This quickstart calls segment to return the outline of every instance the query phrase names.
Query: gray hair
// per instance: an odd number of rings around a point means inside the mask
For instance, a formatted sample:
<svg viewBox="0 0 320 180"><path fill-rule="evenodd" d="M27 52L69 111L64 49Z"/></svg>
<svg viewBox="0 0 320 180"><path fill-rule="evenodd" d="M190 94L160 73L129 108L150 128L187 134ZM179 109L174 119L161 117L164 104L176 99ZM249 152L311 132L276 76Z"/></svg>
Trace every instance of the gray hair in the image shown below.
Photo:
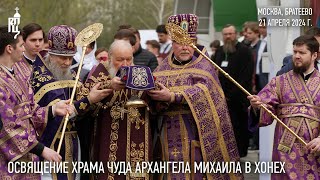
<svg viewBox="0 0 320 180"><path fill-rule="evenodd" d="M113 54L116 49L127 49L132 51L133 53L133 48L129 41L125 40L119 40L115 39L113 43L110 45L109 52L109 59L105 65L106 68L111 76L112 77L114 77L117 71L114 66L112 62L113 60ZM134 65L132 59L132 64L130 65Z"/></svg>
<svg viewBox="0 0 320 180"><path fill-rule="evenodd" d="M73 76L71 72L70 67L65 71L62 70L60 66L56 63L51 61L50 57L52 56L49 54L48 53L45 57L44 61L48 69L53 75L54 78L59 81L64 80L72 80L73 78Z"/></svg>
<svg viewBox="0 0 320 180"><path fill-rule="evenodd" d="M109 50L109 54L110 58L112 58L114 50L118 48L124 48L131 49L132 51L132 47L130 43L126 40L118 40L116 39L110 46Z"/></svg>

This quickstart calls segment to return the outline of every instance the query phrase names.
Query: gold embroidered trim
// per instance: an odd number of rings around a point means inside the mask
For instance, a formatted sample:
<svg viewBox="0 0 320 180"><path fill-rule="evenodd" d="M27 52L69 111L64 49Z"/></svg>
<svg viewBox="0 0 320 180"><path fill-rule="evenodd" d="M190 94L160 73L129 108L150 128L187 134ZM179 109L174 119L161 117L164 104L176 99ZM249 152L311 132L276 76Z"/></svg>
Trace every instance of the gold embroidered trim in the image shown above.
<svg viewBox="0 0 320 180"><path fill-rule="evenodd" d="M221 87L218 83L214 78L210 72L199 69L193 68L188 68L187 71L182 72L182 74L198 74L206 77L210 79L214 85L214 86L219 87ZM158 76L166 76L166 77L178 75L180 72L181 74L180 70L166 70L164 71L152 73L157 77ZM222 88L219 88L218 91L220 95L224 98L225 96L223 91Z"/></svg>
<svg viewBox="0 0 320 180"><path fill-rule="evenodd" d="M67 131L69 132L65 132L65 134L69 134L75 136L73 135L77 135L77 131ZM58 135L61 136L61 134L63 133L59 132ZM60 137L59 138L60 140Z"/></svg>
<svg viewBox="0 0 320 180"><path fill-rule="evenodd" d="M77 91L76 99L79 100L89 95L90 91L97 83L102 82L102 83L99 88L100 89L109 89L111 86L111 79L109 75L107 75L103 72L99 72L98 77L91 76L90 75L89 80L92 80L92 82L86 82L79 87Z"/></svg>
<svg viewBox="0 0 320 180"><path fill-rule="evenodd" d="M145 120L141 119L140 117L141 115L138 109L136 108L130 107L129 109L128 107L127 114L128 112L127 116L128 122L132 123L136 123L135 128L137 130L141 129L140 128L140 122L142 126L143 125L145 124Z"/></svg>
<svg viewBox="0 0 320 180"><path fill-rule="evenodd" d="M21 152L21 154L16 155L12 160L11 158L10 162L14 162L21 158L22 157L26 154L28 154L30 150L34 148L38 143L38 141L35 142L28 148L23 152Z"/></svg>
<svg viewBox="0 0 320 180"><path fill-rule="evenodd" d="M315 89L313 96L312 94L312 99L315 99L316 95L317 96L320 89L320 87L318 84L316 91ZM319 72L315 72L318 74L315 76L319 76Z"/></svg>
<svg viewBox="0 0 320 180"><path fill-rule="evenodd" d="M15 119L18 121L20 121L31 118L34 116L30 115L31 114L33 113L31 113L28 115Z"/></svg>
<svg viewBox="0 0 320 180"><path fill-rule="evenodd" d="M22 61L23 59L24 64L26 65L30 72L30 76L33 70L32 64L31 66L23 55Z"/></svg>
<svg viewBox="0 0 320 180"><path fill-rule="evenodd" d="M286 75L288 79L289 84L291 88L291 89L293 92L297 100L297 102L301 103L300 95L299 97L297 93L295 90L295 86L293 84L292 80L290 76L290 73L286 73ZM302 76L301 79L298 80L303 81Z"/></svg>
<svg viewBox="0 0 320 180"><path fill-rule="evenodd" d="M291 149L296 139L296 137L291 134L287 129L285 129L282 135L278 146L278 150L283 152L286 153L290 153L291 151ZM298 134L299 131L304 120L303 118L299 117L295 118L290 118L287 123L288 127L297 134ZM296 129L294 129L290 128L292 127Z"/></svg>
<svg viewBox="0 0 320 180"><path fill-rule="evenodd" d="M145 161L148 162L149 160L149 110L148 112L146 107L145 109L145 127L144 125L145 129ZM149 179L149 174L147 174L147 179Z"/></svg>
<svg viewBox="0 0 320 180"><path fill-rule="evenodd" d="M25 128L21 127L17 129L16 129L13 131L9 133L5 136L0 139L0 146L8 140L24 131L24 129Z"/></svg>
<svg viewBox="0 0 320 180"><path fill-rule="evenodd" d="M285 118L290 118L301 117L310 119L316 121L320 122L320 120L317 118L311 116L305 115L307 114L298 113L297 114L289 115L280 115L279 117L280 119Z"/></svg>
<svg viewBox="0 0 320 180"><path fill-rule="evenodd" d="M120 94L120 91L113 91L113 95L110 101L105 103L105 104L101 106L105 109L106 109L110 107L112 107L115 102L117 98Z"/></svg>
<svg viewBox="0 0 320 180"><path fill-rule="evenodd" d="M25 81L23 80L28 79L24 76L24 72L22 71L21 70L19 66L20 65L22 65L20 62L19 65L12 66L15 67L17 71L20 71L19 74L15 75L17 76L15 78L10 72L9 74L21 89L21 90L26 97L28 97L29 93L29 87L28 85L27 87L28 83L23 83L25 84L19 83L17 79L19 79ZM19 77L20 76L22 77Z"/></svg>
<svg viewBox="0 0 320 180"><path fill-rule="evenodd" d="M65 161L68 162L68 169L71 169L72 168L73 156L73 151L74 147L73 149L72 135L70 134L65 134ZM68 171L67 176L69 180L74 179L74 173L73 175L72 171Z"/></svg>
<svg viewBox="0 0 320 180"><path fill-rule="evenodd" d="M118 148L117 142L118 138L119 123L120 117L116 118L112 117L112 114L111 116L112 120L111 125L110 140L110 144L109 148L110 152L109 151L108 161L111 162L115 162L117 159L116 155ZM115 170L111 169L108 169L109 173L108 174L108 179L114 179L114 175L115 176L113 172ZM131 123L128 123L128 127L130 124Z"/></svg>
<svg viewBox="0 0 320 180"><path fill-rule="evenodd" d="M75 80L65 80L61 81L57 81L50 83L47 84L40 88L36 94L34 96L35 102L37 103L42 99L45 94L49 92L54 90L68 88L66 87L72 88L74 86Z"/></svg>
<svg viewBox="0 0 320 180"><path fill-rule="evenodd" d="M28 106L28 108L25 106L30 105L30 102L24 102L22 103L18 105L17 105L12 109L15 114L16 112L19 108L23 108L24 106L24 114L27 114L24 116L22 116L16 119L16 121L20 121L33 117L32 114L34 114L35 111L37 107L36 104L32 110L30 110L30 106Z"/></svg>
<svg viewBox="0 0 320 180"><path fill-rule="evenodd" d="M277 113L279 117L280 118L299 117L305 117L319 122L320 108L314 105L310 104L295 103L291 103L289 104L282 104L278 106ZM300 106L302 107L299 107Z"/></svg>
<svg viewBox="0 0 320 180"><path fill-rule="evenodd" d="M22 108L22 107L31 103L29 100L28 102L24 102L19 104L13 107L15 108L12 109L15 113L17 109Z"/></svg>
<svg viewBox="0 0 320 180"><path fill-rule="evenodd" d="M26 74L26 70L24 72L21 68L21 66L24 66L24 69L28 69L29 70L27 65L29 65L29 63L25 64L27 63L23 63L19 62L21 63L16 64L15 68L16 66L16 69L21 73L19 73L23 78L24 79L30 79L31 75L33 69L31 69L31 71L27 71L27 73L31 73L27 75ZM27 94L28 94L28 92L24 92Z"/></svg>
<svg viewBox="0 0 320 180"><path fill-rule="evenodd" d="M211 98L209 98L211 96L206 86L202 84L198 83L200 84L195 84L202 90L203 90L205 97L208 97L208 102L210 107L210 110L213 116L214 123L216 124L217 129L216 129L218 137L218 143L221 150L222 155L225 162L229 162L230 158L227 149L223 136L222 130L220 124L220 119L218 115L215 107ZM200 139L201 149L203 157L203 159L206 163L208 161L204 143L202 138L200 138L204 136L201 133L201 128L199 122L201 121L198 119L198 115L194 108L196 105L191 102L191 101L185 92L182 92L183 95L185 99L188 103L191 110L194 118L197 125L198 130ZM231 172L229 175L231 179L236 179L235 175ZM209 173L207 173L207 178L209 179L213 179L212 175Z"/></svg>
<svg viewBox="0 0 320 180"><path fill-rule="evenodd" d="M180 92L192 87L193 86L175 86L173 87L168 87L170 91L177 93L178 93L182 94Z"/></svg>
<svg viewBox="0 0 320 180"><path fill-rule="evenodd" d="M314 130L312 129L318 129L319 125L319 123L315 121L310 122L310 121L306 119L305 123L306 122L307 129L309 133L310 137L311 140L315 138L313 134L315 133L311 132ZM317 135L316 136L317 138Z"/></svg>
<svg viewBox="0 0 320 180"><path fill-rule="evenodd" d="M177 65L173 64L172 56L173 52L169 52L171 53L166 57L168 57L168 61L170 66L176 68L184 68L184 66ZM203 56L200 54L198 58L191 63L187 65L191 66L196 64L203 59ZM206 54L204 53L207 51L206 48L203 48L202 53Z"/></svg>
<svg viewBox="0 0 320 180"><path fill-rule="evenodd" d="M180 115L185 114L191 114L192 113L191 110L181 110L177 111L172 111L164 112L163 115L172 116L179 115L182 114Z"/></svg>
<svg viewBox="0 0 320 180"><path fill-rule="evenodd" d="M137 145L133 140L131 143L131 149L127 149L129 153L127 153L127 155L130 154L129 161L126 162L130 162L132 165L132 167L133 173L130 173L130 178L127 175L127 179L133 178L143 177L147 177L146 176L147 173L134 173L136 169L135 170L137 162L141 163L141 162L145 161L144 156L145 146L144 142L141 143ZM130 133L131 135L131 132Z"/></svg>
<svg viewBox="0 0 320 180"><path fill-rule="evenodd" d="M305 106L320 110L320 107L312 104L298 103L285 103L287 104L282 104L278 105L279 107L290 106Z"/></svg>
<svg viewBox="0 0 320 180"><path fill-rule="evenodd" d="M131 139L131 124L132 123L128 122L129 121L127 117L127 129L126 135L127 139L126 148L126 162L128 162L132 163L131 160L131 156L130 151L131 153L130 145L131 141L130 143ZM130 179L129 176L126 176L126 179L128 180Z"/></svg>
<svg viewBox="0 0 320 180"><path fill-rule="evenodd" d="M309 90L307 87L309 87L309 85L312 79L313 79L312 76L311 74L311 76L307 82L308 83L302 83L303 88L302 91L306 93L307 96L310 104L314 104L314 103ZM300 78L301 79L302 79L301 75Z"/></svg>
<svg viewBox="0 0 320 180"><path fill-rule="evenodd" d="M309 123L311 128L311 129L315 129L319 127L319 122L315 121L313 121Z"/></svg>
<svg viewBox="0 0 320 180"><path fill-rule="evenodd" d="M111 89L111 80L107 80L103 82L100 89Z"/></svg>
<svg viewBox="0 0 320 180"><path fill-rule="evenodd" d="M88 104L86 103L80 102L80 104L79 109L84 110L85 110Z"/></svg>
<svg viewBox="0 0 320 180"><path fill-rule="evenodd" d="M221 149L221 151L225 161L228 162L230 161L230 159L226 146L223 135L220 123L220 119L218 115L214 104L211 98L210 98L211 96L206 86L202 84L198 84L195 86L197 86L203 90L205 97L209 98L208 99L209 104L211 108L211 109L217 129L218 139L219 145ZM194 110L194 108L189 108L192 110ZM197 120L196 122L198 122Z"/></svg>
<svg viewBox="0 0 320 180"><path fill-rule="evenodd" d="M21 96L22 98L22 92L20 93L17 91L15 91L15 88L14 88L2 78L0 78L0 82L4 84L4 87L9 87L9 89L11 89L15 94L19 102L22 102Z"/></svg>
<svg viewBox="0 0 320 180"><path fill-rule="evenodd" d="M138 128L135 125L135 129L131 130L132 126L131 125L132 119L129 114L130 114L130 109L129 107L126 122L127 120L127 134L126 155L126 162L131 162L129 163L133 164L132 168L135 169L135 164L138 162L148 162L149 160L148 156L150 155L148 154L149 148L149 126L148 122L149 120L149 116L148 112L145 107L144 109L145 115L144 119L142 118L140 113L138 109L134 108L137 113L134 114L139 115L138 119L142 119L144 127L142 130L144 130L144 142L139 143L139 144L134 142L131 138L131 133L134 131L139 131L140 128L136 129ZM139 178L145 179L149 179L149 174L147 173L134 173L134 170L133 173L128 174L125 179L141 179Z"/></svg>
<svg viewBox="0 0 320 180"><path fill-rule="evenodd" d="M281 87L280 84L280 76L277 76L276 79L276 93L281 100L281 103L282 101L283 103L282 98L283 97L280 90Z"/></svg>
<svg viewBox="0 0 320 180"><path fill-rule="evenodd" d="M179 116L180 131L180 135L182 144L182 155L185 165L187 162L190 163L190 158L189 139L187 130L183 119L181 113ZM183 174L186 179L190 179L190 174L188 173L183 173Z"/></svg>
<svg viewBox="0 0 320 180"><path fill-rule="evenodd" d="M277 148L277 150L282 151L280 152L288 153L289 154L291 150L291 148L282 144L279 144Z"/></svg>
<svg viewBox="0 0 320 180"><path fill-rule="evenodd" d="M46 109L45 118L44 122L43 129L41 129L38 133L37 131L38 137L41 137L44 131L47 126L48 120L49 107L47 105Z"/></svg>

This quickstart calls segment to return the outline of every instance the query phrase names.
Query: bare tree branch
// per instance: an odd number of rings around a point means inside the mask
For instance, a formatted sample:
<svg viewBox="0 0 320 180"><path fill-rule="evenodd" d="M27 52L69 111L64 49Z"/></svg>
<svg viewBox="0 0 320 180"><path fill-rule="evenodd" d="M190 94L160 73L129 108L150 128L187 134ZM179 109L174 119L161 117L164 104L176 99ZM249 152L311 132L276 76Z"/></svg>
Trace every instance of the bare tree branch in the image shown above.
<svg viewBox="0 0 320 180"><path fill-rule="evenodd" d="M152 27L150 27L139 15L138 18L142 24L143 23L148 29L152 29Z"/></svg>
<svg viewBox="0 0 320 180"><path fill-rule="evenodd" d="M167 17L173 14L171 13L173 12L169 12L167 13L162 17Z"/></svg>
<svg viewBox="0 0 320 180"><path fill-rule="evenodd" d="M160 0L160 6L159 15L159 19L158 24L162 24L163 20L163 14L164 10L165 2L164 0Z"/></svg>
<svg viewBox="0 0 320 180"><path fill-rule="evenodd" d="M41 0L41 2L33 0L0 0L0 21L6 23L8 17L14 15L14 9L17 5L21 9L22 21L22 26L31 22L35 22L41 25L46 32L53 26L65 23L79 30L93 22L100 22L104 24L103 38L98 39L100 44L108 45L113 39L112 33L116 32L117 26L121 23L127 23L139 29L154 29L157 24L164 23L165 19L173 12L173 0L140 0L139 2L127 0L79 0L54 0L56 1L48 0Z"/></svg>
<svg viewBox="0 0 320 180"><path fill-rule="evenodd" d="M154 7L154 8L159 9L159 6L152 0L150 1L151 3Z"/></svg>
<svg viewBox="0 0 320 180"><path fill-rule="evenodd" d="M155 21L158 22L159 20L158 13L156 11L152 11L151 14Z"/></svg>

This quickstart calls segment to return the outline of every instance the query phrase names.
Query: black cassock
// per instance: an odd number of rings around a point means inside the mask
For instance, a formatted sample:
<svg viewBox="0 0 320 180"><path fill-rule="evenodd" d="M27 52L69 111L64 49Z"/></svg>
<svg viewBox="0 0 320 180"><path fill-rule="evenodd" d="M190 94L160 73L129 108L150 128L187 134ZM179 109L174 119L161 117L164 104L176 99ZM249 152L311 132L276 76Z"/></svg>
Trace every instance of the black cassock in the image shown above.
<svg viewBox="0 0 320 180"><path fill-rule="evenodd" d="M243 93L241 89L235 86L233 82L226 78L223 74L219 72L219 79L225 94L232 123L237 143L240 156L243 157L247 155L247 151L249 144L248 119L247 109L250 104L245 93ZM236 52L232 53L225 53L222 46L218 48L215 54L213 61L216 63L248 91L251 93L252 87L252 83L253 71L254 63L252 54L250 49L246 46L240 43L236 43Z"/></svg>

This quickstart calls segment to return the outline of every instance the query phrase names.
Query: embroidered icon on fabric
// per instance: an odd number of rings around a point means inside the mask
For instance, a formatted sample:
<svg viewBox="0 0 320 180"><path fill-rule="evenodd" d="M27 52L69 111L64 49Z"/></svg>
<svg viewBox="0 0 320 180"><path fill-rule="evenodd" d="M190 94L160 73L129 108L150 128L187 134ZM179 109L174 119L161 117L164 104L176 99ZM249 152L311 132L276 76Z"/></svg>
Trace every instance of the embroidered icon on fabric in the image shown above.
<svg viewBox="0 0 320 180"><path fill-rule="evenodd" d="M142 67L133 67L132 72L132 84L137 87L145 87L149 84L148 80L148 76L146 68Z"/></svg>

